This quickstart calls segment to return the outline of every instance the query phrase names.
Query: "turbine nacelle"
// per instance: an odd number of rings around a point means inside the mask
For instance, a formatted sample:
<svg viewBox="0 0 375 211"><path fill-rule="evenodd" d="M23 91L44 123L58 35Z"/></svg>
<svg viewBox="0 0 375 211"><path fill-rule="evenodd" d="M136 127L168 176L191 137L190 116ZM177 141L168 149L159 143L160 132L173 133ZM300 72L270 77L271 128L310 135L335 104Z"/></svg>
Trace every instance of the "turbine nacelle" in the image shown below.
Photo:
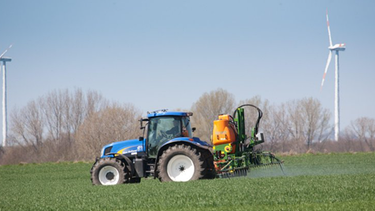
<svg viewBox="0 0 375 211"><path fill-rule="evenodd" d="M0 61L8 62L12 60L11 58L6 57L2 57L1 56Z"/></svg>
<svg viewBox="0 0 375 211"><path fill-rule="evenodd" d="M334 46L330 46L328 47L330 50L343 51L345 50L346 46L345 42L344 44L335 44Z"/></svg>

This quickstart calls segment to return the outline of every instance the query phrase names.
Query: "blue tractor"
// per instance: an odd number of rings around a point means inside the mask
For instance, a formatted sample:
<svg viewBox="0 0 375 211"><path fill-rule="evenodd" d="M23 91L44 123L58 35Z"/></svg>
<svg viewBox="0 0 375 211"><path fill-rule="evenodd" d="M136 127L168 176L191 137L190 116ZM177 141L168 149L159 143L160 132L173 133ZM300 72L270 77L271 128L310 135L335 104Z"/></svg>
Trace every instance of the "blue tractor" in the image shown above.
<svg viewBox="0 0 375 211"><path fill-rule="evenodd" d="M161 110L149 113L146 118L140 120L141 129L146 136L138 139L122 141L109 144L103 147L101 153L101 157L97 159L91 169L91 180L94 185L113 185L125 183L139 183L142 178L152 177L157 178L161 181L186 181L195 180L203 178L215 178L215 169L213 159L212 146L209 144L192 135L195 128L191 127L190 120L191 112L169 112L166 110Z"/></svg>

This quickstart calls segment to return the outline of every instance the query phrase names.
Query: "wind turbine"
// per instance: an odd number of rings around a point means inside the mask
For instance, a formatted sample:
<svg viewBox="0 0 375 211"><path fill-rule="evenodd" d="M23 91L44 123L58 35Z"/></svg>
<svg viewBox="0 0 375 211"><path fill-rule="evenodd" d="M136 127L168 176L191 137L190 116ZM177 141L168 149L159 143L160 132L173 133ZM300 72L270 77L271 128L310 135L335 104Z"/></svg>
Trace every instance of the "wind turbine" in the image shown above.
<svg viewBox="0 0 375 211"><path fill-rule="evenodd" d="M3 117L3 139L2 146L4 147L6 146L7 132L7 94L6 87L7 89L6 82L6 62L10 62L11 60L11 58L2 57L6 54L6 53L12 46L11 44L0 56L0 61L2 61L2 65L3 79Z"/></svg>
<svg viewBox="0 0 375 211"><path fill-rule="evenodd" d="M335 141L338 141L339 137L340 129L340 114L339 93L339 51L344 51L346 45L344 44L337 44L333 45L331 36L330 27L328 16L328 9L326 12L327 25L328 29L329 42L330 46L327 48L329 49L329 53L321 85L321 91L324 84L325 79L332 56L332 52L335 52L335 118L334 125L335 137Z"/></svg>

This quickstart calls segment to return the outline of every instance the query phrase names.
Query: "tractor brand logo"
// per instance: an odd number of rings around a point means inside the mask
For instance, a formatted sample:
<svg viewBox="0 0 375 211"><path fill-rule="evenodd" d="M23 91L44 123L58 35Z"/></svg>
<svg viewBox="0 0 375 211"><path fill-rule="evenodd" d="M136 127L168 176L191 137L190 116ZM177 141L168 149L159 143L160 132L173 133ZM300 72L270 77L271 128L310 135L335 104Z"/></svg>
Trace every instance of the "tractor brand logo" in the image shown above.
<svg viewBox="0 0 375 211"><path fill-rule="evenodd" d="M123 154L134 153L138 152L136 151L138 150L130 150L128 151L124 151Z"/></svg>
<svg viewBox="0 0 375 211"><path fill-rule="evenodd" d="M122 149L117 152L119 154L125 154L133 152L137 152L137 150L133 148L135 147L133 146L129 147L127 147Z"/></svg>
<svg viewBox="0 0 375 211"><path fill-rule="evenodd" d="M137 151L139 152L143 151L143 146L141 145L137 147Z"/></svg>
<svg viewBox="0 0 375 211"><path fill-rule="evenodd" d="M139 146L135 146L127 147L122 149L117 152L119 154L126 154L133 153L142 152L143 150L143 146L141 145Z"/></svg>

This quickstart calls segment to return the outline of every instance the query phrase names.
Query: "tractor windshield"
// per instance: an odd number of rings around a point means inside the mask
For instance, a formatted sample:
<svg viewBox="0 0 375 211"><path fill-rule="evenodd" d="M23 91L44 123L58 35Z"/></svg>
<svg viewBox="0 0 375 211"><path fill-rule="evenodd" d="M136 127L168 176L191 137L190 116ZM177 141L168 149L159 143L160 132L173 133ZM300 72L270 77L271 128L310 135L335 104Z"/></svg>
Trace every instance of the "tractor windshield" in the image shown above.
<svg viewBox="0 0 375 211"><path fill-rule="evenodd" d="M149 154L151 156L156 156L157 151L159 147L165 143L165 142L177 137L192 137L192 134L189 117L164 116L158 117L150 118L149 122L148 133L147 137Z"/></svg>

